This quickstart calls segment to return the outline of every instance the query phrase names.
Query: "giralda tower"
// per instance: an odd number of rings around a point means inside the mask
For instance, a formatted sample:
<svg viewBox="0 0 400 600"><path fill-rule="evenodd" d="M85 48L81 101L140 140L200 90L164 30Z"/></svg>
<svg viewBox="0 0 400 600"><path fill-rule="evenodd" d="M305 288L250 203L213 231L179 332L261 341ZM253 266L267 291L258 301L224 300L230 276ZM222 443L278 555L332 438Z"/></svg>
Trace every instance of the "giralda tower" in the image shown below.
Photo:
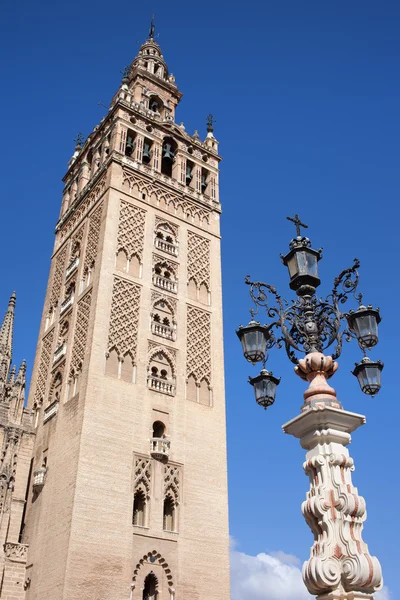
<svg viewBox="0 0 400 600"><path fill-rule="evenodd" d="M153 25L148 38L127 71L106 115L85 141L79 140L64 179L65 184L28 405L33 412L36 435L31 481L22 542L29 544L25 584L27 600L229 600L229 572L223 344L222 327L218 169L220 158L210 116L205 142L175 123L175 110L182 97L155 41Z"/></svg>

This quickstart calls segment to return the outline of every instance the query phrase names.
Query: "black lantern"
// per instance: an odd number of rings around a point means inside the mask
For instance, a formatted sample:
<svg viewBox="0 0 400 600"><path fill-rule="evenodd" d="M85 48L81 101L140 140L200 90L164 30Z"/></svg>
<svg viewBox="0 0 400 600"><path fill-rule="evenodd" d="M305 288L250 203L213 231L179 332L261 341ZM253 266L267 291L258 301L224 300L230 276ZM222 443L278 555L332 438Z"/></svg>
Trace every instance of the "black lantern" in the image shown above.
<svg viewBox="0 0 400 600"><path fill-rule="evenodd" d="M355 369L351 373L356 376L359 382L362 392L368 395L373 396L378 393L381 387L381 372L384 365L379 361L375 362L371 361L368 357L364 357L360 363L356 363Z"/></svg>
<svg viewBox="0 0 400 600"><path fill-rule="evenodd" d="M265 409L272 405L275 401L276 389L280 382L280 378L274 377L272 373L265 369L262 369L259 375L254 378L249 378L249 383L253 386L257 403Z"/></svg>
<svg viewBox="0 0 400 600"><path fill-rule="evenodd" d="M254 363L262 361L265 359L266 346L267 342L270 337L270 333L268 327L259 325L261 323L251 320L248 325L244 327L240 325L236 333L242 344L243 352L246 359L250 362Z"/></svg>
<svg viewBox="0 0 400 600"><path fill-rule="evenodd" d="M307 293L311 295L315 292L315 288L319 286L320 282L318 275L318 262L321 257L321 250L317 251L311 248L311 243L309 238L299 236L290 242L290 252L285 256L281 256L283 262L288 268L290 279L289 287L301 295Z"/></svg>
<svg viewBox="0 0 400 600"><path fill-rule="evenodd" d="M348 324L350 329L356 336L359 343L362 348L370 348L374 346L378 343L378 324L380 323L381 319L378 309L373 309L371 305L367 307L360 305L356 312L352 311L346 315Z"/></svg>

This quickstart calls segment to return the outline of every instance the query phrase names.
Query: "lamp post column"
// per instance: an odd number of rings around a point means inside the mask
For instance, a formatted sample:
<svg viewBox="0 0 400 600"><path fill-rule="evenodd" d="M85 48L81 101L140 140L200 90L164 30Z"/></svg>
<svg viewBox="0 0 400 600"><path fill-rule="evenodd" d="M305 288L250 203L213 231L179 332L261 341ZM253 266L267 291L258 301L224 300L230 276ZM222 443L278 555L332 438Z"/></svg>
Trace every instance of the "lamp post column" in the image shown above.
<svg viewBox="0 0 400 600"><path fill-rule="evenodd" d="M367 545L362 539L363 524L366 519L366 502L352 483L351 474L355 465L346 447L351 442L351 433L366 422L364 416L344 410L336 397L335 390L326 382L339 367L331 357L318 352L311 352L294 367L297 375L311 383L304 394L304 404L299 415L283 426L283 431L299 439L302 447L308 451L303 467L310 480L310 490L302 507L302 512L314 535L314 541L309 560L303 564L303 580L310 593L317 596L317 600L373 600L375 592L382 587L381 567L377 558L369 554Z"/></svg>

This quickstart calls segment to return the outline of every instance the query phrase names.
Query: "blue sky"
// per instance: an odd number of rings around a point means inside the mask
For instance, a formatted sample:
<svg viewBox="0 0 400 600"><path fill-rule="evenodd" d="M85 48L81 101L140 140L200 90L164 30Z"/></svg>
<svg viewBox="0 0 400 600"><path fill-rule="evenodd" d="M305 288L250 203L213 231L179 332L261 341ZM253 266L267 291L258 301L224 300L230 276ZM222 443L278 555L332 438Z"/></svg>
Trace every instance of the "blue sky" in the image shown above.
<svg viewBox="0 0 400 600"><path fill-rule="evenodd" d="M147 34L152 10L156 11L157 40L184 96L177 117L190 133L197 128L205 136L205 116L211 111L216 119L215 131L224 160L221 166L222 233L231 534L241 552L249 556L280 552L306 559L313 539L299 511L309 484L302 470L304 454L298 443L281 432L281 425L298 413L304 388L282 351L272 351L268 366L282 378L275 405L265 414L256 405L246 376L257 372L243 360L234 329L248 318L249 298L243 278L247 273L276 285L282 294L291 297L279 253L285 253L294 230L285 217L296 212L309 224L308 233L315 248L324 247L321 293L330 293L332 279L357 256L361 261L361 287L366 301L382 308L381 342L372 355L385 361L382 392L373 400L363 395L350 371L360 354L354 344L345 347L333 384L346 408L367 415L367 425L354 433L350 449L357 465L353 480L367 501L368 517L363 537L382 562L386 583L394 599L400 595L397 573L398 497L400 490L395 442L398 437L398 415L395 342L399 335L397 304L398 293L399 167L399 43L400 3L393 1L254 1L245 11L242 4L204 0L201 4L121 1L112 7L103 0L82 0L65 3L20 1L3 5L0 29L2 72L1 223L0 250L3 262L0 290L1 311L5 310L9 294L15 287L18 295L14 361L25 359L32 366L62 186L61 182L79 130L86 136L106 112L98 103L108 104L120 81L120 72L133 58Z"/></svg>

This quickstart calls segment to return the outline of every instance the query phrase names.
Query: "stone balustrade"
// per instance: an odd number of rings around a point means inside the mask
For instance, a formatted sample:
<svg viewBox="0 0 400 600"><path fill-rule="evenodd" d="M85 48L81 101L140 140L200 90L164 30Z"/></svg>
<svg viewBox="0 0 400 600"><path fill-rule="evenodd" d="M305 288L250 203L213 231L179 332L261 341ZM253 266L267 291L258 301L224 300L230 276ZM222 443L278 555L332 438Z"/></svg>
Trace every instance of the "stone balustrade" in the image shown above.
<svg viewBox="0 0 400 600"><path fill-rule="evenodd" d="M171 396L175 395L175 384L170 380L150 375L149 374L148 379L148 385L149 389L166 394Z"/></svg>
<svg viewBox="0 0 400 600"><path fill-rule="evenodd" d="M153 458L161 460L168 458L170 450L170 440L164 437L160 438L154 437L150 441L150 453Z"/></svg>
<svg viewBox="0 0 400 600"><path fill-rule="evenodd" d="M60 315L62 314L73 304L74 300L74 295L71 295L63 301L60 307Z"/></svg>
<svg viewBox="0 0 400 600"><path fill-rule="evenodd" d="M173 327L164 324L156 321L152 321L151 325L151 329L152 333L163 338L174 341L175 339L175 331Z"/></svg>
<svg viewBox="0 0 400 600"><path fill-rule="evenodd" d="M51 404L44 410L43 423L45 423L57 414L59 409L59 401L57 400Z"/></svg>
<svg viewBox="0 0 400 600"><path fill-rule="evenodd" d="M177 282L166 277L160 275L156 273L153 273L153 279L152 277L153 283L154 285L165 290L175 293L177 293Z"/></svg>
<svg viewBox="0 0 400 600"><path fill-rule="evenodd" d="M65 356L67 349L67 345L65 342L62 344L55 350L53 358L53 364L57 362L64 356Z"/></svg>
<svg viewBox="0 0 400 600"><path fill-rule="evenodd" d="M76 269L78 268L80 260L79 257L77 257L71 261L68 266L66 270L66 278L68 278L71 274L75 272Z"/></svg>
<svg viewBox="0 0 400 600"><path fill-rule="evenodd" d="M156 237L155 242L155 244L156 248L169 254L176 256L178 256L178 247L174 244L166 241L160 238Z"/></svg>

